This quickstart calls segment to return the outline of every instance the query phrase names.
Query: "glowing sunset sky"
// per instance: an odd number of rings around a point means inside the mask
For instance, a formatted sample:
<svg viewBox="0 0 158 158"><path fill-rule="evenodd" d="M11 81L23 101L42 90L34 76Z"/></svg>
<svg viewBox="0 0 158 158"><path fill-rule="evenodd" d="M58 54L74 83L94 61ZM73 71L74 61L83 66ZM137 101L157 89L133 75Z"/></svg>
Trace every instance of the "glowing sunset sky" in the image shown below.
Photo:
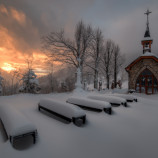
<svg viewBox="0 0 158 158"><path fill-rule="evenodd" d="M44 64L46 56L40 52L40 38L38 30L35 26L34 28L32 21L28 18L24 12L11 6L7 6L1 3L0 8L0 17L1 21L0 26L0 67L5 70L14 70L14 68L21 67L21 68L25 66L26 65L25 63L26 59L31 58L35 59L34 60L33 62L36 69L40 70L44 68Z"/></svg>
<svg viewBox="0 0 158 158"><path fill-rule="evenodd" d="M0 0L0 67L5 70L11 70L17 67L25 67L25 60L28 58L34 58L34 67L37 72L42 72L46 70L46 57L41 51L41 45L40 40L41 36L48 34L51 31L57 31L64 27L67 37L73 37L73 31L77 22L82 19L86 23L90 23L94 27L100 27L103 31L105 38L110 38L120 45L122 52L126 54L126 57L131 59L142 53L141 41L143 37L145 30L146 17L144 13L148 7L153 12L150 16L150 23L151 35L154 40L153 44L152 49L154 53L158 53L158 47L156 43L158 42L158 1L156 0L105 0L58 0Z"/></svg>

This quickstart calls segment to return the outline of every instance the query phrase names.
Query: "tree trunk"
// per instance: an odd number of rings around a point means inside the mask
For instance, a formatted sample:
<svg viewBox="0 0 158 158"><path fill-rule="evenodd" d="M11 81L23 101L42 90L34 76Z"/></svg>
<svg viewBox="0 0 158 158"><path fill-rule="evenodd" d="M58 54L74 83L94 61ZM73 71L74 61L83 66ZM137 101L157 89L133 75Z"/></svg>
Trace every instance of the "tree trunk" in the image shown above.
<svg viewBox="0 0 158 158"><path fill-rule="evenodd" d="M95 70L94 77L94 88L97 89L98 89L98 72L99 71Z"/></svg>
<svg viewBox="0 0 158 158"><path fill-rule="evenodd" d="M114 61L114 87L117 88L117 58L115 54Z"/></svg>
<svg viewBox="0 0 158 158"><path fill-rule="evenodd" d="M110 80L110 79L109 75L106 76L107 82L107 89L109 89L110 85L109 87L110 82L109 84Z"/></svg>

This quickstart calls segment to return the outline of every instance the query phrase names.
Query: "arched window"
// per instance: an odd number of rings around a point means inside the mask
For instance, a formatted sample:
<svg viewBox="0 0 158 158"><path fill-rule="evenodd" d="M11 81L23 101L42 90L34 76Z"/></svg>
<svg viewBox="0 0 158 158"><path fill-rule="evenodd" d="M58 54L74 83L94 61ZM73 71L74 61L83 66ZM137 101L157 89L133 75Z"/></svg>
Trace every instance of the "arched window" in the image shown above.
<svg viewBox="0 0 158 158"><path fill-rule="evenodd" d="M145 69L139 76L136 81L136 90L137 92L149 94L158 93L158 84L157 80L153 74L149 69Z"/></svg>

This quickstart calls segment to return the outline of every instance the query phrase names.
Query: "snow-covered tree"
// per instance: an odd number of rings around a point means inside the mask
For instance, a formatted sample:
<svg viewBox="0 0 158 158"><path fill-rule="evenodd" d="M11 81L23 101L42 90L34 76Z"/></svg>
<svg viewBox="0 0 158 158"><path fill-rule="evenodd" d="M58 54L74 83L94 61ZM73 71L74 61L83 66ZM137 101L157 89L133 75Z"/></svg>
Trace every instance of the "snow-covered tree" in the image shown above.
<svg viewBox="0 0 158 158"><path fill-rule="evenodd" d="M19 90L20 92L31 93L39 93L40 89L39 84L37 77L37 76L32 69L30 69L25 73L24 73L22 78L23 84L22 88L21 86Z"/></svg>
<svg viewBox="0 0 158 158"><path fill-rule="evenodd" d="M2 76L1 77L1 72L0 74L0 95L1 97L3 91L2 84L3 79L4 80Z"/></svg>

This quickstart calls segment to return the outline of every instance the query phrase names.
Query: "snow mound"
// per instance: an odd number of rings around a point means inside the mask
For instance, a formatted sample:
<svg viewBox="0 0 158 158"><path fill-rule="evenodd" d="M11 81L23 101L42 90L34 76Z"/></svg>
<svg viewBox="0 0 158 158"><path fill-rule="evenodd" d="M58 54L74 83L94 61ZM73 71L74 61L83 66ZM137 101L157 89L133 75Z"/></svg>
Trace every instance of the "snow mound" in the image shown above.
<svg viewBox="0 0 158 158"><path fill-rule="evenodd" d="M8 137L12 136L14 136L12 137L17 136L31 132L36 131L36 128L32 122L20 112L18 111L14 108L12 106L4 105L2 106L1 104L0 109L0 119L1 119L3 123L8 136Z"/></svg>
<svg viewBox="0 0 158 158"><path fill-rule="evenodd" d="M41 99L39 103L39 105L52 111L67 117L70 118L75 117L73 118L78 117L84 116L86 115L84 111L80 108L72 105L71 104L62 102L47 98L48 99Z"/></svg>
<svg viewBox="0 0 158 158"><path fill-rule="evenodd" d="M97 101L86 98L80 97L72 97L68 98L67 102L73 104L86 107L98 109L103 110L103 109L111 107L110 103L109 102Z"/></svg>
<svg viewBox="0 0 158 158"><path fill-rule="evenodd" d="M122 104L126 103L126 100L122 98L117 97L108 95L107 94L103 96L104 95L102 95L88 96L88 98L96 100L104 101L108 102L112 104Z"/></svg>

